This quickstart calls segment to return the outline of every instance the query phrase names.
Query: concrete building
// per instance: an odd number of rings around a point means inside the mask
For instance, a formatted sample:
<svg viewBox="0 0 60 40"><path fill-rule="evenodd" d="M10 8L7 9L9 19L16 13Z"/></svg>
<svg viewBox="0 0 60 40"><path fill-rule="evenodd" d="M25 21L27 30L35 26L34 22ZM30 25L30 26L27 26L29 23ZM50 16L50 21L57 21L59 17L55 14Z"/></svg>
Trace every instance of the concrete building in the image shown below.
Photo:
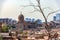
<svg viewBox="0 0 60 40"><path fill-rule="evenodd" d="M0 18L0 22L3 23L9 24L10 23L12 19L8 18Z"/></svg>
<svg viewBox="0 0 60 40"><path fill-rule="evenodd" d="M56 16L54 16L53 19L53 21L56 21Z"/></svg>
<svg viewBox="0 0 60 40"><path fill-rule="evenodd" d="M57 13L59 14L55 14L57 15L53 17L53 21L60 20L60 13Z"/></svg>
<svg viewBox="0 0 60 40"><path fill-rule="evenodd" d="M60 20L60 14L58 14L60 13L56 14L56 20Z"/></svg>
<svg viewBox="0 0 60 40"><path fill-rule="evenodd" d="M11 18L0 18L0 23L7 23L5 24L11 25L17 22L16 20L12 20Z"/></svg>
<svg viewBox="0 0 60 40"><path fill-rule="evenodd" d="M60 23L60 13L57 13L59 14L55 14L57 15L53 17L55 18L52 19L54 19L53 22L55 22L57 28L58 27L59 29Z"/></svg>
<svg viewBox="0 0 60 40"><path fill-rule="evenodd" d="M35 22L35 19L33 18L25 18L25 21L28 22Z"/></svg>
<svg viewBox="0 0 60 40"><path fill-rule="evenodd" d="M38 24L42 24L42 20L41 19L37 19L35 22Z"/></svg>

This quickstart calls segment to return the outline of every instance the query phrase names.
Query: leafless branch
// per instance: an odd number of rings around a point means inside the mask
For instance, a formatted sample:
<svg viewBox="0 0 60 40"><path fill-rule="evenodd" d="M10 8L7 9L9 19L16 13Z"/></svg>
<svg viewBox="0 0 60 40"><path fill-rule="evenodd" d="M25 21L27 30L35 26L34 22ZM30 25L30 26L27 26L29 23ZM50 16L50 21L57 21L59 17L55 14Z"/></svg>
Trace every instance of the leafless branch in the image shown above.
<svg viewBox="0 0 60 40"><path fill-rule="evenodd" d="M36 5L21 5L21 7L27 7L32 6L39 7Z"/></svg>
<svg viewBox="0 0 60 40"><path fill-rule="evenodd" d="M37 5L22 5L20 6L24 8L20 8L23 9L27 7L34 7L34 9L35 9L39 10L35 7L38 7Z"/></svg>
<svg viewBox="0 0 60 40"><path fill-rule="evenodd" d="M19 7L23 7L20 9L23 9L27 7L34 6L32 5L22 5Z"/></svg>
<svg viewBox="0 0 60 40"><path fill-rule="evenodd" d="M33 13L40 10L34 10L31 12L28 13Z"/></svg>
<svg viewBox="0 0 60 40"><path fill-rule="evenodd" d="M32 2L31 0L30 1L30 5L34 5L33 6L35 10L33 11L37 10L35 11L39 11L39 9L35 8L39 6L37 5L35 6Z"/></svg>
<svg viewBox="0 0 60 40"><path fill-rule="evenodd" d="M42 9L43 11L48 8L48 9L53 11L53 9L49 7L46 7Z"/></svg>
<svg viewBox="0 0 60 40"><path fill-rule="evenodd" d="M60 9L55 11L54 11L48 14L47 17L48 19L49 15L50 15L59 11L60 11Z"/></svg>
<svg viewBox="0 0 60 40"><path fill-rule="evenodd" d="M41 11L35 7L38 7L38 5L34 5L30 0L30 5L26 5L24 6L23 4L22 8L23 7L22 9L26 8L25 7L29 7L31 6L35 9L31 12L28 13L32 13L37 11Z"/></svg>

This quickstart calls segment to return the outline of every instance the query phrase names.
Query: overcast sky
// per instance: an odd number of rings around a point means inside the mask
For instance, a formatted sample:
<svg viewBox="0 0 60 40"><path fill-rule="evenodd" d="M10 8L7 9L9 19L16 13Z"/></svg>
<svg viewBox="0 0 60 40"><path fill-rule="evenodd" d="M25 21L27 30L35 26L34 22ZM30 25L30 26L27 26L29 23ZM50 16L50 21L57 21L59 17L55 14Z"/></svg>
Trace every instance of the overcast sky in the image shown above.
<svg viewBox="0 0 60 40"><path fill-rule="evenodd" d="M38 12L37 11L33 13L28 13L34 10L33 7L27 7L21 10L22 6L21 8L21 5L29 5L29 0L2 0L4 1L0 0L0 9L1 7L0 12L0 17L4 18L9 17L7 18L12 18L17 20L17 18L21 11L22 11L22 14L26 17L24 18L28 17L33 18L39 19L38 18L42 20L43 22L44 20L42 14ZM47 16L47 14L53 11L60 9L60 0L41 0L41 4L42 8L49 7L51 9L48 9L48 8L44 10L45 15ZM48 21L50 21L54 18L53 17L56 13L51 15L50 15L48 19ZM35 4L36 4L36 1L35 0L31 1ZM60 12L56 12L59 13L60 13Z"/></svg>

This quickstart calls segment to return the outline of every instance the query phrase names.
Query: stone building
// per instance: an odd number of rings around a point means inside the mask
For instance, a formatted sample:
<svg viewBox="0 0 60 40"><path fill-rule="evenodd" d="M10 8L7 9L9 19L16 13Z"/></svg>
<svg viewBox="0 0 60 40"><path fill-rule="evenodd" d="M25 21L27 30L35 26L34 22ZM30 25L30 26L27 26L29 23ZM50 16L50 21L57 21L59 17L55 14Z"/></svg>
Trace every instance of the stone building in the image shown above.
<svg viewBox="0 0 60 40"><path fill-rule="evenodd" d="M31 30L36 28L37 27L35 21L34 23L30 22L26 22L24 19L24 15L22 14L21 13L18 17L18 21L15 25L16 27L15 31L16 30L19 32L25 30L30 30L31 28Z"/></svg>
<svg viewBox="0 0 60 40"><path fill-rule="evenodd" d="M27 25L27 22L24 21L24 18L23 14L20 14L18 17L18 22L16 24L16 30L19 32L24 30Z"/></svg>

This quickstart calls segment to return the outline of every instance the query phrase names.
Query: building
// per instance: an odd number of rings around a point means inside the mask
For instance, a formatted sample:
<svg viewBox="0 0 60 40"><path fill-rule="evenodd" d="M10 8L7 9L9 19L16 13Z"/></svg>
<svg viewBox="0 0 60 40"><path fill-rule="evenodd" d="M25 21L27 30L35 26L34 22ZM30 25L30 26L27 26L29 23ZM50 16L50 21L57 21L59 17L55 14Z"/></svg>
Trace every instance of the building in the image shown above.
<svg viewBox="0 0 60 40"><path fill-rule="evenodd" d="M32 18L31 22L35 22L35 20L36 19Z"/></svg>
<svg viewBox="0 0 60 40"><path fill-rule="evenodd" d="M56 16L54 16L53 19L53 21L56 21Z"/></svg>
<svg viewBox="0 0 60 40"><path fill-rule="evenodd" d="M60 20L60 14L58 13L59 14L55 14L57 15L53 17L53 21L55 21Z"/></svg>
<svg viewBox="0 0 60 40"><path fill-rule="evenodd" d="M56 14L56 16L54 16L53 18L54 19L53 22L55 22L55 24L54 24L56 26L56 28L60 28L60 13ZM55 24L56 24L56 25Z"/></svg>
<svg viewBox="0 0 60 40"><path fill-rule="evenodd" d="M35 21L36 25L35 23L36 27L38 27L42 26L42 21L39 19L38 19Z"/></svg>
<svg viewBox="0 0 60 40"><path fill-rule="evenodd" d="M0 18L0 22L3 23L9 24L11 21L11 19L9 18Z"/></svg>
<svg viewBox="0 0 60 40"><path fill-rule="evenodd" d="M35 20L34 18L27 18L24 20L32 25L29 26L34 27L36 27L42 24L42 20L39 19Z"/></svg>
<svg viewBox="0 0 60 40"><path fill-rule="evenodd" d="M56 20L60 20L60 14L58 14L60 13L56 14Z"/></svg>
<svg viewBox="0 0 60 40"><path fill-rule="evenodd" d="M53 17L53 21L56 23L60 24L60 14L58 13L59 14L55 14L57 15Z"/></svg>
<svg viewBox="0 0 60 40"><path fill-rule="evenodd" d="M39 28L39 26L43 24L40 24L43 22L39 19L35 21L35 19L34 18L30 19L32 18L28 18L24 19L24 15L22 14L21 13L18 17L18 22L16 24L16 29L17 31L26 30L30 30L31 28L31 30L35 28L36 30L38 26Z"/></svg>
<svg viewBox="0 0 60 40"><path fill-rule="evenodd" d="M26 28L27 30L27 22L24 21L24 15L22 14L21 13L18 17L18 22L15 24L17 32L19 33L19 32L24 30Z"/></svg>
<svg viewBox="0 0 60 40"><path fill-rule="evenodd" d="M33 20L30 18L25 18L26 23L27 22L31 22Z"/></svg>
<svg viewBox="0 0 60 40"><path fill-rule="evenodd" d="M35 22L38 24L42 24L42 21L39 19L38 18Z"/></svg>
<svg viewBox="0 0 60 40"><path fill-rule="evenodd" d="M12 18L0 18L0 23L5 23L10 25L16 23L18 21L14 20L10 19Z"/></svg>
<svg viewBox="0 0 60 40"><path fill-rule="evenodd" d="M57 15L52 18L55 20L52 20L56 23L60 23L60 14L58 13L59 14L55 14Z"/></svg>

